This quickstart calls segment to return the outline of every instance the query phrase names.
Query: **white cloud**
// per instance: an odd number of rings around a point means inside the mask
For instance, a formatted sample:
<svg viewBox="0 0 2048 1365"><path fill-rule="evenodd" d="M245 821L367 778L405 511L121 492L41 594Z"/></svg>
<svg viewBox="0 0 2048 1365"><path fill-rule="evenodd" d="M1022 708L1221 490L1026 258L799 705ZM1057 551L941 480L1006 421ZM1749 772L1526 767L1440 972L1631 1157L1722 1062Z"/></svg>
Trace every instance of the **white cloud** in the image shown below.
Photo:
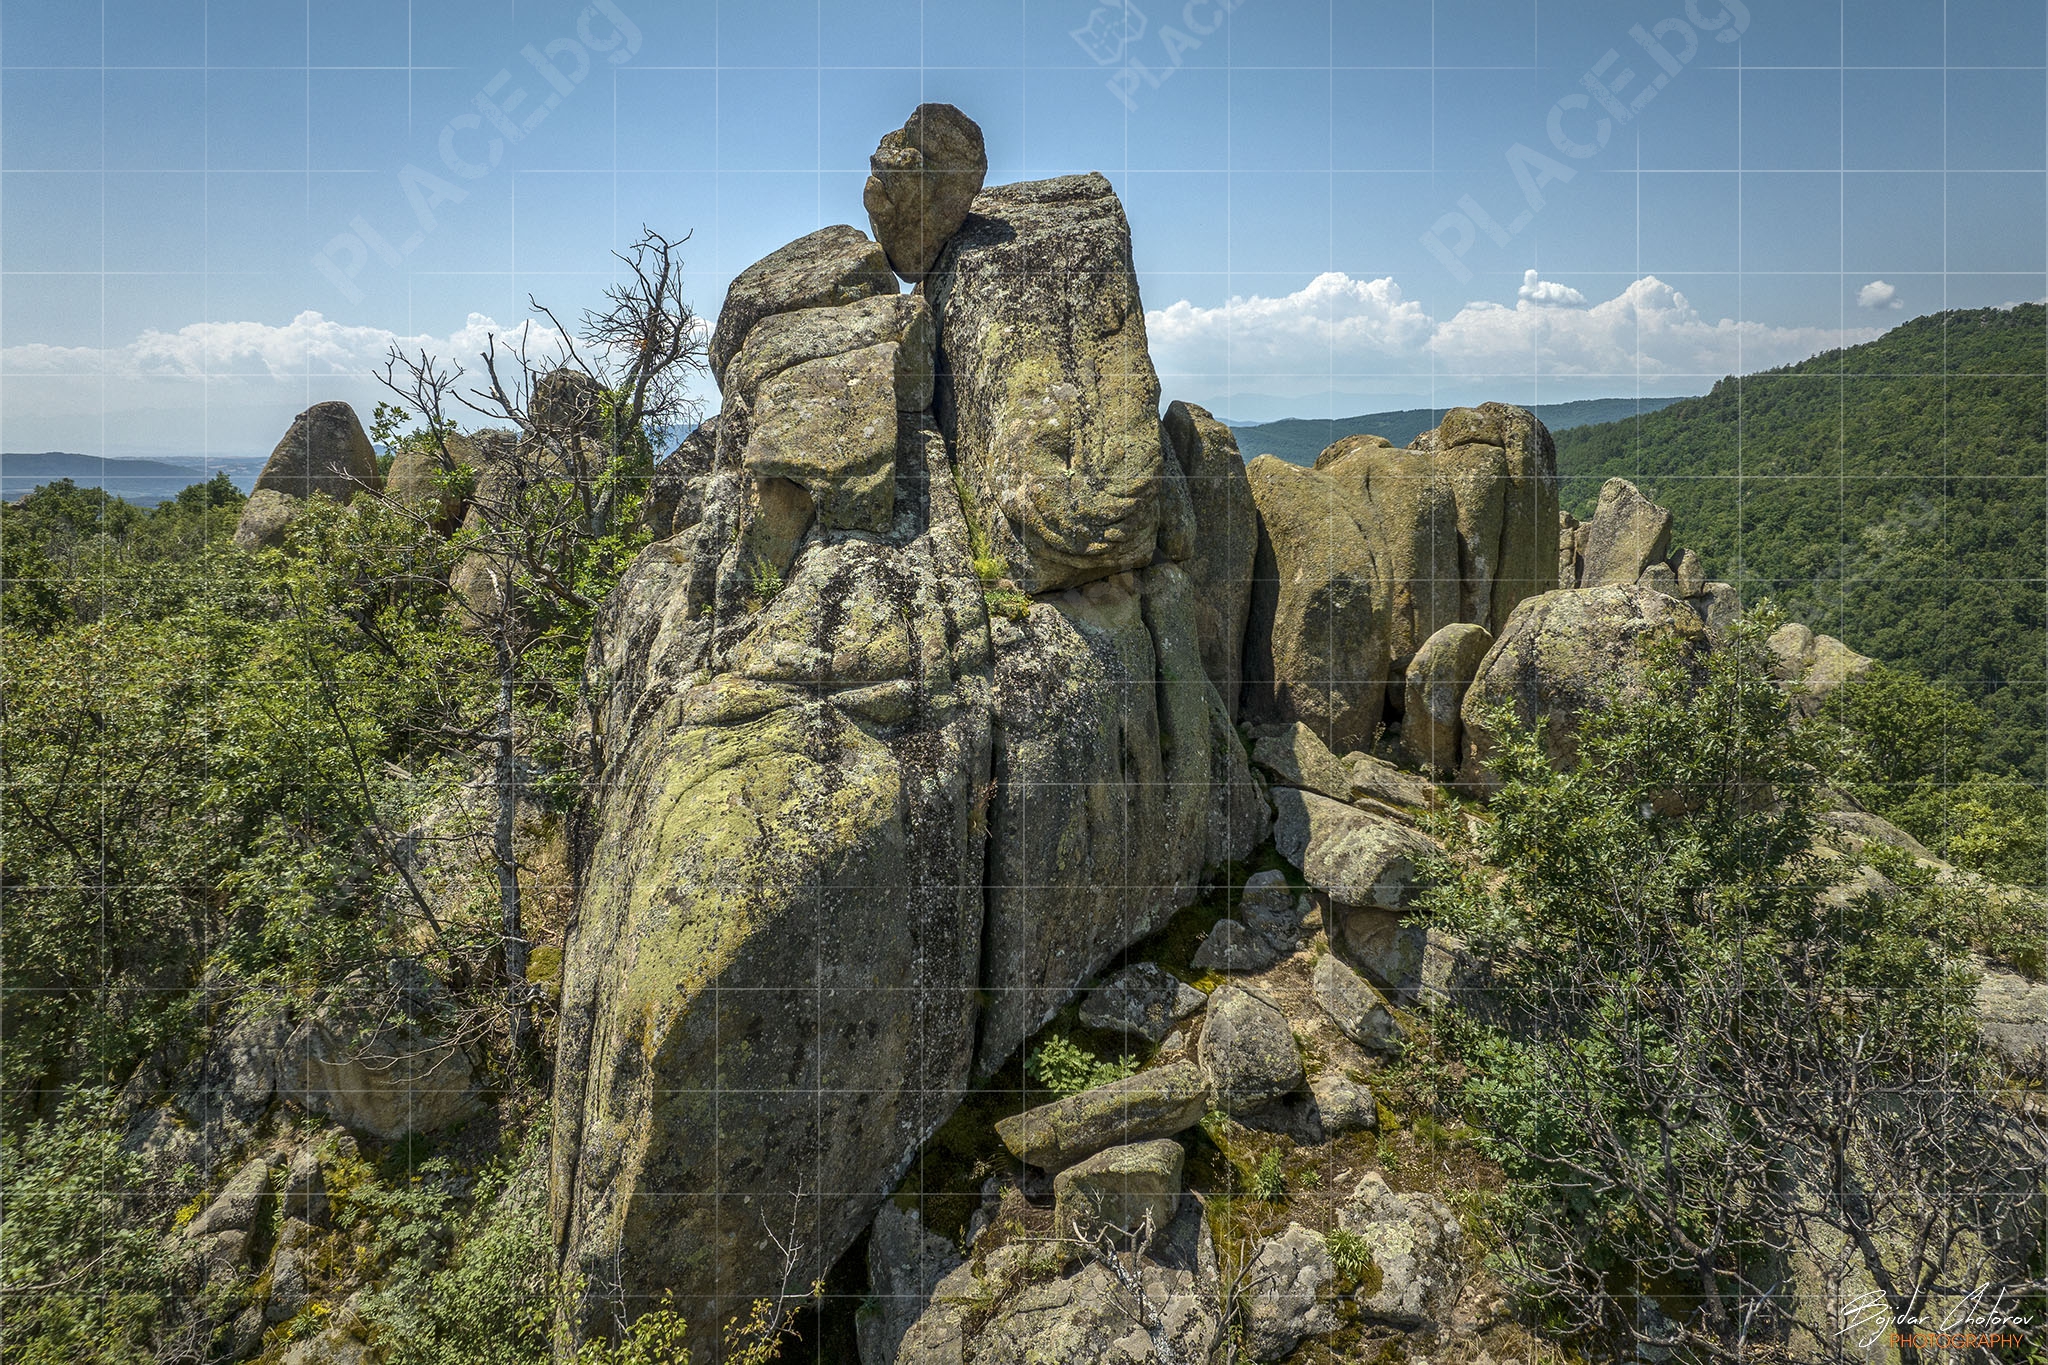
<svg viewBox="0 0 2048 1365"><path fill-rule="evenodd" d="M1183 301L1147 313L1154 359L1162 373L1211 388L1225 376L1273 392L1309 393L1351 380L1394 381L1450 375L1519 380L1570 378L1633 385L1637 378L1710 383L1723 376L1792 363L1831 348L1873 340L1880 330L1791 327L1705 316L1680 292L1652 275L1636 280L1611 299L1589 303L1581 292L1531 273L1526 276L1514 307L1487 301L1470 302L1449 318L1432 318L1389 277L1363 282L1338 272L1320 275L1301 290L1281 297L1249 296L1204 309Z"/></svg>
<svg viewBox="0 0 2048 1365"><path fill-rule="evenodd" d="M1531 269L1525 272L1524 282L1518 292L1518 306L1574 307L1584 305L1585 297L1579 290L1554 282L1540 281L1537 270Z"/></svg>
<svg viewBox="0 0 2048 1365"><path fill-rule="evenodd" d="M1875 280L1863 286L1858 292L1857 299L1859 306L1868 309L1901 309L1904 303L1897 298L1897 287L1883 280Z"/></svg>

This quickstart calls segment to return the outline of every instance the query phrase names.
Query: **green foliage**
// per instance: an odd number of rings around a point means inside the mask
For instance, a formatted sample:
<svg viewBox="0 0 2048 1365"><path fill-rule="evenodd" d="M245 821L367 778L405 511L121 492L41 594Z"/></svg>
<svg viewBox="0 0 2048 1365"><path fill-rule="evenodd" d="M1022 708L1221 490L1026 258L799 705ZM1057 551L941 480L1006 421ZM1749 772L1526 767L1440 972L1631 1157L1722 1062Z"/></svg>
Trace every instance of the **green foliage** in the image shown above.
<svg viewBox="0 0 2048 1365"><path fill-rule="evenodd" d="M636 1319L621 1340L615 1343L605 1339L592 1340L582 1345L575 1358L576 1365L688 1365L690 1355L687 1349L687 1322L674 1310L672 1291L665 1291L661 1305Z"/></svg>
<svg viewBox="0 0 2048 1365"><path fill-rule="evenodd" d="M1869 655L1900 663L1962 689L1989 716L1983 755L1987 764L2039 782L2048 731L2039 669L2048 641L2041 582L2048 573L2048 524L2038 481L2044 461L2044 309L2032 303L2014 308L1951 312L1911 320L1874 342L1762 374L1724 380L1709 394L1636 419L1556 434L1567 509L1587 513L1605 477L1628 476L1673 512L1681 542L1699 551L1711 575L1735 583L1747 602L1772 597L1799 619Z"/></svg>
<svg viewBox="0 0 2048 1365"><path fill-rule="evenodd" d="M1288 1179L1278 1148L1267 1150L1250 1174L1250 1192L1262 1202L1273 1203L1283 1202L1288 1192Z"/></svg>
<svg viewBox="0 0 2048 1365"><path fill-rule="evenodd" d="M1375 1276L1376 1268L1369 1244L1362 1235L1338 1228L1323 1234L1337 1278L1337 1292L1347 1294L1366 1284Z"/></svg>
<svg viewBox="0 0 2048 1365"><path fill-rule="evenodd" d="M1468 1073L1462 1097L1510 1179L1498 1210L1518 1283L1578 1329L1624 1331L1630 1316L1611 1286L1636 1274L1682 1290L1693 1329L1724 1342L1734 1330L1727 1303L1760 1287L1791 1220L1792 1174L1821 1183L1824 1216L1865 1219L1878 1255L1913 1246L1917 1220L1948 1215L1912 1192L1975 1186L1966 1114L1978 1062L1964 907L1911 883L1899 895L1822 898L1834 878L1813 849L1821 731L1789 725L1785 700L1769 680L1762 622L1742 621L1697 690L1677 667L1653 662L1645 695L1620 697L1582 724L1577 768L1557 771L1533 734L1505 713L1496 770L1505 782L1469 845L1435 861L1424 907L1495 965L1495 990L1444 1025ZM1899 1284L1929 1283L1938 1267L1894 1261L1883 1268Z"/></svg>
<svg viewBox="0 0 2048 1365"><path fill-rule="evenodd" d="M172 1290L170 1256L155 1230L134 1217L131 1205L143 1199L153 1174L140 1159L121 1151L118 1126L108 1122L112 1096L99 1089L73 1090L49 1119L0 1135L0 1288L0 1340L5 1342L7 1359L29 1365L111 1365L156 1359L155 1327L160 1308Z"/></svg>
<svg viewBox="0 0 2048 1365"><path fill-rule="evenodd" d="M1028 1076L1045 1088L1061 1095L1074 1094L1130 1076L1137 1071L1137 1058L1127 1055L1110 1062L1098 1059L1095 1054L1061 1034L1048 1034L1028 1056L1026 1066Z"/></svg>

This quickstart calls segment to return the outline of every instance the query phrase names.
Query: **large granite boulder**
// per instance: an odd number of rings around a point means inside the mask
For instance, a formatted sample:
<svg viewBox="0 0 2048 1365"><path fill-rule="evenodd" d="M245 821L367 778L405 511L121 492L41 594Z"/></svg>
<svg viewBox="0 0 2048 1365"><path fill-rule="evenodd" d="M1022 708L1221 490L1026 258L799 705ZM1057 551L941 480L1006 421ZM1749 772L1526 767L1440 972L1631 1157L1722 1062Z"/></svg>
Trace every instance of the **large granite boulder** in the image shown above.
<svg viewBox="0 0 2048 1365"><path fill-rule="evenodd" d="M1310 886L1336 904L1398 910L1410 903L1417 889L1417 862L1434 847L1429 840L1404 823L1306 791L1277 787L1272 794L1277 812L1274 833L1276 849L1299 870Z"/></svg>
<svg viewBox="0 0 2048 1365"><path fill-rule="evenodd" d="M918 106L901 129L886 134L870 158L871 173L862 194L873 231L897 273L914 283L924 278L949 238L959 229L982 186L988 166L982 130L955 106L931 103Z"/></svg>
<svg viewBox="0 0 2048 1365"><path fill-rule="evenodd" d="M1282 1234L1261 1240L1254 1254L1245 1299L1245 1331L1252 1358L1264 1362L1285 1360L1304 1337L1332 1333L1342 1324L1327 1292L1338 1278L1324 1237L1296 1223L1290 1223Z"/></svg>
<svg viewBox="0 0 2048 1365"><path fill-rule="evenodd" d="M1254 565L1259 543L1258 513L1232 430L1199 406L1175 401L1166 410L1164 426L1190 502L1194 529L1193 553L1182 565L1194 582L1200 650L1205 670L1218 689L1229 717L1234 721L1239 713L1244 645Z"/></svg>
<svg viewBox="0 0 2048 1365"><path fill-rule="evenodd" d="M1436 429L1422 433L1404 450L1371 436L1349 437L1321 453L1315 467L1344 490L1372 544L1379 569L1387 644L1395 670L1404 669L1425 640L1446 625L1465 621L1495 632L1521 600L1552 589L1557 577L1558 498L1555 447L1547 428L1524 408L1488 402L1477 408L1452 408Z"/></svg>
<svg viewBox="0 0 2048 1365"><path fill-rule="evenodd" d="M1200 1060L1217 1107L1233 1115L1255 1111L1304 1087L1307 1081L1298 1045L1285 1014L1262 996L1227 984L1212 995L1200 1044Z"/></svg>
<svg viewBox="0 0 2048 1365"><path fill-rule="evenodd" d="M1206 1110L1208 1093L1205 1077L1192 1063L1174 1062L998 1120L995 1133L1015 1157L1043 1170L1056 1171L1111 1146L1171 1136L1197 1124Z"/></svg>
<svg viewBox="0 0 2048 1365"><path fill-rule="evenodd" d="M1786 623L1771 634L1766 644L1773 657L1773 675L1789 686L1797 711L1804 717L1816 716L1827 697L1847 683L1867 678L1877 662L1852 650L1831 635L1817 635L1801 623Z"/></svg>
<svg viewBox="0 0 2048 1365"><path fill-rule="evenodd" d="M901 289L881 246L850 225L834 225L806 235L746 268L732 281L708 345L708 359L714 379L723 384L726 367L742 348L754 326L766 317L793 310L846 304L877 294L897 294Z"/></svg>
<svg viewBox="0 0 2048 1365"><path fill-rule="evenodd" d="M1027 594L1074 586L1152 563L1160 521L1166 443L1158 416L1159 384L1147 350L1144 317L1124 210L1104 176L1093 174L995 187L980 193L965 224L950 240L925 288L941 323L938 417L981 512L988 551Z"/></svg>
<svg viewBox="0 0 2048 1365"><path fill-rule="evenodd" d="M1274 726L1255 732L1251 758L1254 766L1278 786L1308 790L1342 802L1353 798L1353 784L1349 768L1329 750L1309 726L1298 723Z"/></svg>
<svg viewBox="0 0 2048 1365"><path fill-rule="evenodd" d="M1586 524L1578 578L1579 588L1635 584L1652 565L1665 563L1669 553L1673 521L1670 511L1651 501L1626 479L1612 477L1602 486L1594 518Z"/></svg>
<svg viewBox="0 0 2048 1365"><path fill-rule="evenodd" d="M968 1077L981 953L985 825L978 805L990 776L989 656L984 615L949 466L935 436L905 447L890 534L810 539L786 582L751 611L704 613L742 486L715 488L700 526L643 554L613 596L593 638L586 738L598 778L578 823L579 898L564 965L555 1101L553 1221L564 1268L589 1290L565 1308L572 1336L610 1326L600 1287L616 1283L641 1304L670 1288L703 1349L751 1298L780 1292L783 1270L766 1228L803 1244L797 1282L820 1275L864 1227L917 1148L951 1112Z"/></svg>
<svg viewBox="0 0 2048 1365"><path fill-rule="evenodd" d="M1179 1142L1167 1138L1108 1148L1060 1172L1054 1179L1056 1235L1091 1243L1106 1231L1120 1243L1134 1236L1163 1233L1174 1218L1179 1201L1185 1153Z"/></svg>
<svg viewBox="0 0 2048 1365"><path fill-rule="evenodd" d="M1976 1002L1981 1034L1987 1048L2009 1074L2030 1081L2048 1080L2048 985L2011 972L1988 966L1981 969Z"/></svg>
<svg viewBox="0 0 2048 1365"><path fill-rule="evenodd" d="M1379 992L1332 952L1320 958L1313 969L1311 985L1316 1003L1346 1037L1371 1050L1386 1053L1399 1053L1406 1033Z"/></svg>
<svg viewBox="0 0 2048 1365"><path fill-rule="evenodd" d="M1494 640L1483 626L1465 622L1444 626L1423 642L1408 665L1405 680L1401 741L1403 752L1415 765L1439 773L1455 773L1462 759L1461 709L1464 698Z"/></svg>
<svg viewBox="0 0 2048 1365"><path fill-rule="evenodd" d="M353 408L344 401L317 402L297 416L268 459L243 510L234 538L236 546L247 549L278 544L301 503L318 493L345 504L360 490L377 491L381 486L376 453Z"/></svg>
<svg viewBox="0 0 2048 1365"><path fill-rule="evenodd" d="M1368 1316L1409 1328L1448 1321L1463 1285L1462 1227L1454 1211L1441 1198L1427 1193L1396 1194L1376 1171L1363 1176L1350 1201L1339 1209L1339 1227L1365 1239L1380 1277L1378 1288L1359 1292L1359 1308Z"/></svg>
<svg viewBox="0 0 2048 1365"><path fill-rule="evenodd" d="M1303 723L1334 751L1368 748L1380 721L1390 667L1379 589L1380 571L1353 495L1326 474L1261 454L1245 470L1260 522L1244 652L1243 712L1255 724Z"/></svg>
<svg viewBox="0 0 2048 1365"><path fill-rule="evenodd" d="M439 534L447 535L462 523L468 501L450 485L463 466L474 468L481 462L471 437L451 432L445 439L445 448L430 441L409 443L397 453L383 481L383 494L419 510Z"/></svg>
<svg viewBox="0 0 2048 1365"><path fill-rule="evenodd" d="M1486 765L1498 739L1494 729L1495 711L1507 706L1524 726L1543 721L1543 745L1552 762L1563 770L1576 764L1578 723L1587 712L1605 707L1613 695L1640 692L1649 662L1645 651L1652 641L1669 642L1681 667L1701 673L1709 643L1705 627L1694 611L1664 594L1639 586L1607 586L1546 594L1523 603L1506 624L1467 693L1462 712L1465 753L1459 779L1474 791L1490 791L1494 781Z"/></svg>

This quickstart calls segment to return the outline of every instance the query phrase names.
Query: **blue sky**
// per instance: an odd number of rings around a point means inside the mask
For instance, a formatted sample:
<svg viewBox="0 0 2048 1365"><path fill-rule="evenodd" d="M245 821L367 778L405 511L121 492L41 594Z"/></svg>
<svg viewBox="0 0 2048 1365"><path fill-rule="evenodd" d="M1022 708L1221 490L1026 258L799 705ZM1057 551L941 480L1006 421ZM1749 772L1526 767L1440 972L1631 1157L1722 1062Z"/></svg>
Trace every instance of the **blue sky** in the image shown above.
<svg viewBox="0 0 2048 1365"><path fill-rule="evenodd" d="M1722 374L1787 362L1928 311L2048 296L2048 0L1732 3L1728 0L924 0L607 0L602 6L532 0L0 0L0 449L221 455L261 453L308 400L374 400L364 368L394 335L462 353L491 325L517 325L530 293L573 313L608 282L609 253L645 224L695 235L688 250L697 307L713 315L731 274L781 243L828 222L859 223L867 153L920 99L958 103L986 130L991 183L1099 168L1125 197L1166 391L1244 420L1438 403L1702 391Z"/></svg>

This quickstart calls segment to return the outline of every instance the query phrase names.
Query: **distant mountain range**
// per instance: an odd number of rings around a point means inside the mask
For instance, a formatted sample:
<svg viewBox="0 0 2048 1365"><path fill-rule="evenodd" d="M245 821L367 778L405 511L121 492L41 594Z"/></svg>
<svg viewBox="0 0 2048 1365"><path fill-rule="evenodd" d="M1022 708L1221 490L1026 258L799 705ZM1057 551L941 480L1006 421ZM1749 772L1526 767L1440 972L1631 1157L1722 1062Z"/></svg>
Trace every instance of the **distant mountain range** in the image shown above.
<svg viewBox="0 0 2048 1365"><path fill-rule="evenodd" d="M41 485L66 478L83 487L99 487L136 505L151 506L172 497L191 484L206 482L216 472L225 471L238 488L249 492L265 461L265 456L210 458L203 465L138 458L103 458L63 452L0 453L0 500L15 501Z"/></svg>
<svg viewBox="0 0 2048 1365"><path fill-rule="evenodd" d="M1266 452L1292 463L1312 466L1317 456L1333 442L1354 434L1380 435L1398 446L1407 446L1416 436L1439 425L1447 408L1423 408L1375 413L1340 419L1285 419L1260 423L1230 423L1236 433L1240 449L1247 459ZM1673 397L1591 399L1535 406L1532 410L1554 432L1576 427L1618 421L1658 411L1681 400Z"/></svg>

